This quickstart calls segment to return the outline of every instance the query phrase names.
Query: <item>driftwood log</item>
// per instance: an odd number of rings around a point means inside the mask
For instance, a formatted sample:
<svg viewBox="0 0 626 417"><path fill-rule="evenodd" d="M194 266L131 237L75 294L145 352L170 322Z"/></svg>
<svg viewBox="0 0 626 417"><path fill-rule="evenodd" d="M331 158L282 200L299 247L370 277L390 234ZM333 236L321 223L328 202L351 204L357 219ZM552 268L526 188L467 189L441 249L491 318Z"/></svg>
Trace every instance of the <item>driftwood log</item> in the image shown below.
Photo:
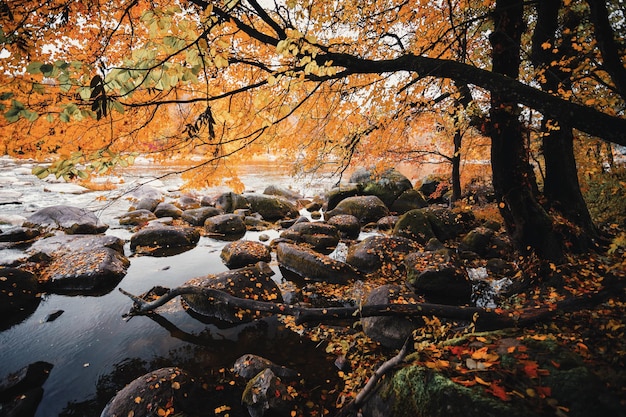
<svg viewBox="0 0 626 417"><path fill-rule="evenodd" d="M358 320L364 317L383 316L410 316L414 317L431 316L473 322L477 331L491 330L514 327L525 327L561 312L573 311L603 302L615 293L615 289L606 289L583 296L570 298L558 302L537 307L514 310L496 309L466 306L456 306L426 303L375 305L352 307L309 308L295 305L261 301L236 297L220 290L195 286L182 286L167 290L158 298L152 301L147 301L120 288L121 292L133 300L133 306L124 316L128 318L139 315L149 314L175 297L185 294L203 295L217 303L223 303L234 307L273 314L294 316L297 324L345 319Z"/></svg>

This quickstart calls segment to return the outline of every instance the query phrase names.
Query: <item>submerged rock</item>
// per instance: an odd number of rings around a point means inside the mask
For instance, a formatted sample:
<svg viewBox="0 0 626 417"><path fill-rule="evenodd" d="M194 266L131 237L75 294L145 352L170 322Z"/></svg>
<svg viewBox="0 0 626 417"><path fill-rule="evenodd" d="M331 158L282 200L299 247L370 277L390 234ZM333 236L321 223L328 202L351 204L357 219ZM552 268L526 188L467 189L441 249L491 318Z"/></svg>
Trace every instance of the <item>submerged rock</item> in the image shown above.
<svg viewBox="0 0 626 417"><path fill-rule="evenodd" d="M42 361L38 361L30 364L23 368L0 379L0 415L10 417L20 417L33 416L36 411L43 396L43 390L42 386L46 381L54 365Z"/></svg>
<svg viewBox="0 0 626 417"><path fill-rule="evenodd" d="M242 401L247 407L251 417L262 417L269 414L283 417L287 417L291 415L291 411L295 409L295 399L280 378L274 374L271 369L265 369L248 382L242 396Z"/></svg>
<svg viewBox="0 0 626 417"><path fill-rule="evenodd" d="M235 214L221 214L215 216L209 217L205 220L204 225L205 229L215 237L223 236L229 238L243 236L247 230L246 225L242 216Z"/></svg>

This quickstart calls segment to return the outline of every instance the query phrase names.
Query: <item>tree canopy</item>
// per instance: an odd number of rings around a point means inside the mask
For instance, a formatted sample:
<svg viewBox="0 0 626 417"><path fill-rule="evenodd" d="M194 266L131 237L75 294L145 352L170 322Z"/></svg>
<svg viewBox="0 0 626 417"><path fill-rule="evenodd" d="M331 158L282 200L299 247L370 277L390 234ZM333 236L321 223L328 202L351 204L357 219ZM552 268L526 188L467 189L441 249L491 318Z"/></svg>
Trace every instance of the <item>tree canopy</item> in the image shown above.
<svg viewBox="0 0 626 417"><path fill-rule="evenodd" d="M39 175L86 176L89 169L99 172L131 162L137 154L151 154L158 158L192 158L200 168L186 172L193 185L211 185L233 176L231 167L256 155L271 153L282 156L304 171L328 165L340 172L351 162L379 165L392 164L423 145L419 136L434 130L433 111L457 128L461 122L488 136L498 126L489 112L495 98L518 119L530 112L540 113L545 119L544 134L566 128L616 144L626 145L624 42L626 9L622 3L593 0L516 1L474 0L382 0L374 1L252 0L118 0L109 2L54 0L43 2L7 0L0 4L1 75L0 108L4 114L2 142L4 154L40 158L55 156L61 161L35 172ZM497 71L491 55L511 46L497 37L508 36L501 28L517 7L521 12L515 74Z"/></svg>

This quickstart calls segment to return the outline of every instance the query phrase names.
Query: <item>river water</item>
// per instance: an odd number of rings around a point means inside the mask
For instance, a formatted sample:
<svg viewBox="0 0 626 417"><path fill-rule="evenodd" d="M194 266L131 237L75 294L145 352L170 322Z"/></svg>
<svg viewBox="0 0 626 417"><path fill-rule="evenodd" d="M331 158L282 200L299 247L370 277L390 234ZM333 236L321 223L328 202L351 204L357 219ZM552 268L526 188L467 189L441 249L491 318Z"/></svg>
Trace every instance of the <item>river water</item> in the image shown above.
<svg viewBox="0 0 626 417"><path fill-rule="evenodd" d="M325 375L332 374L332 358L327 358L324 349L288 330L276 318L269 318L250 325L226 328L200 322L192 318L182 309L177 299L168 303L156 318L136 317L129 321L123 320L122 315L130 309L131 301L116 289L105 295L97 297L45 294L35 312L21 322L0 332L0 379L35 361L45 361L55 365L44 385L44 395L36 413L36 417L55 417L60 415L97 416L108 399L119 389L136 377L157 367L175 365L192 368L195 372L208 373L232 366L234 360L245 353L255 353L281 364L304 371L322 387L333 384ZM3 156L0 160L0 224L0 228L7 228L43 207L64 204L89 208L99 215L103 222L111 226L107 233L126 239L130 239L130 231L118 225L116 217L129 209L130 200L115 197L163 172L164 167L156 168L148 163L139 164L108 180L119 185L115 190L73 194L56 190L60 185L38 179L31 174L32 163L15 161ZM175 287L194 277L227 270L218 256L225 242L203 237L194 249L171 257L132 256L127 244L126 250L132 264L118 287L135 294L141 294L156 285ZM313 180L292 178L269 162L258 162L247 167L240 177L247 189L261 192L269 184L289 186L307 196L323 193L337 179ZM182 183L179 177L173 176L150 183L155 187L175 193ZM23 251L0 246L0 265L23 256ZM56 320L46 323L46 316L60 310L64 311ZM201 190L200 195L216 195L225 189ZM258 240L259 232L248 232L244 239ZM279 268L272 262L276 281L282 280ZM271 238L278 237L278 231L268 231Z"/></svg>

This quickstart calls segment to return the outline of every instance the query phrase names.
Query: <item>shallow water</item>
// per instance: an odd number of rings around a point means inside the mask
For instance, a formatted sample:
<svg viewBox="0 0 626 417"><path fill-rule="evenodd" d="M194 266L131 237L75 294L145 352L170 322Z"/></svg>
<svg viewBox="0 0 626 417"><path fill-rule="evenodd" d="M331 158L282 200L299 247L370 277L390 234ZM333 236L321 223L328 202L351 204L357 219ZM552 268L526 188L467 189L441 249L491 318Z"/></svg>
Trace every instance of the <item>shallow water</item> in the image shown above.
<svg viewBox="0 0 626 417"><path fill-rule="evenodd" d="M36 413L36 417L51 417L61 415L99 415L103 405L121 386L155 366L181 365L194 366L194 370L205 370L231 366L235 359L245 353L255 353L287 366L310 370L311 363L320 362L314 369L322 375L333 367L331 361L327 361L323 350L285 328L275 319L264 319L255 324L230 328L221 328L195 320L183 310L178 299L159 309L160 317L137 317L125 322L122 316L131 307L131 301L116 289L100 297L71 296L51 294L44 296L36 311L23 321L0 333L0 378L35 361L45 361L55 365L44 385L44 397ZM115 218L128 209L130 202L120 198L112 204L110 198L120 191L94 192L76 195L43 191L48 184L31 175L29 163L18 163L6 158L0 158L0 219L13 219L19 223L19 216L27 216L42 207L64 204L86 207L99 214L103 222L112 226L108 233L129 240L130 232L118 226ZM218 256L225 242L203 237L194 249L169 257L130 257L131 264L126 275L118 286L134 294L140 294L157 285L175 287L194 277L227 270ZM261 192L266 185L297 185L296 189L312 196L330 186L330 182L296 183L287 174L277 173L269 163L250 167L242 179L247 188ZM154 175L154 167L138 166L126 173L123 187L127 188ZM23 255L19 249L0 249L0 262L7 262ZM156 183L164 189L175 190L180 184L180 178L173 177ZM45 322L46 316L59 310L65 311L55 321ZM248 232L245 239L258 240L259 232ZM224 190L203 190L204 195L215 195ZM280 282L282 278L274 261L275 280ZM271 238L278 237L278 231L268 231ZM7 204L12 199L20 200L21 204ZM131 255L127 243L126 252Z"/></svg>

